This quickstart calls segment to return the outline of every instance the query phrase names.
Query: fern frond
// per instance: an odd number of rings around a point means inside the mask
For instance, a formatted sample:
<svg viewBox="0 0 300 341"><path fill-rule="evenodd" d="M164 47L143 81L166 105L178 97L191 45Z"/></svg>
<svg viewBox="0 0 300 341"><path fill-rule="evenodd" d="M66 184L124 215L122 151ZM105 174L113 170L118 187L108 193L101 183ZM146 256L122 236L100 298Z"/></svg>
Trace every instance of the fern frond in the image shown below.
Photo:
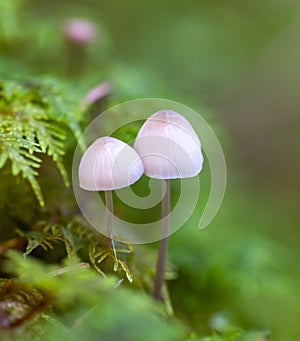
<svg viewBox="0 0 300 341"><path fill-rule="evenodd" d="M102 271L98 265L98 261L97 261L95 256L96 252L98 255L99 253L97 250L96 244L95 243L91 243L89 246L88 250L89 258L93 266L97 272L101 274L101 275L105 277L105 275L103 271Z"/></svg>
<svg viewBox="0 0 300 341"><path fill-rule="evenodd" d="M46 80L41 83L19 83L11 81L0 82L0 170L9 160L11 163L11 172L14 176L21 174L24 179L28 180L41 206L43 206L44 202L40 186L37 180L38 170L41 164L41 160L37 154L46 154L51 157L56 164L66 186L70 186L66 170L64 166L63 159L66 152L67 146L66 142L71 133L79 139L81 132L79 124L82 118L82 108L77 101L69 99L70 95L65 88L58 83L53 81Z"/></svg>
<svg viewBox="0 0 300 341"><path fill-rule="evenodd" d="M133 279L132 274L125 260L115 256L114 250L110 249L101 250L97 252L97 248L94 246L92 254L92 257L95 261L94 267L99 271L99 267L98 264L100 264L105 260L108 258L112 259L114 263L114 270L117 271L118 267L117 265L116 267L116 263L120 265L122 270L123 270L129 282L132 283ZM132 252L129 246L128 249L116 249L116 253L128 253Z"/></svg>
<svg viewBox="0 0 300 341"><path fill-rule="evenodd" d="M26 140L19 136L16 136L12 134L2 134L0 129L0 169L3 168L7 161L10 160L11 162L11 170L12 174L16 176L21 173L22 177L28 180L41 206L43 206L44 202L41 190L36 178L38 174L36 170L40 167L41 160L37 157L29 152L30 151L40 152L35 143Z"/></svg>
<svg viewBox="0 0 300 341"><path fill-rule="evenodd" d="M57 224L49 225L49 224L44 226L44 228L40 231L33 231L26 233L22 231L18 231L21 236L26 237L28 242L26 250L24 254L25 256L29 255L32 251L38 247L42 247L45 251L53 249L56 244L60 242L64 243L68 257L71 258L76 252L76 246L73 237L72 233L61 225Z"/></svg>
<svg viewBox="0 0 300 341"><path fill-rule="evenodd" d="M78 254L79 249L85 249L89 259L95 270L105 277L103 270L100 266L103 261L110 259L115 263L117 262L120 266L118 271L114 266L114 270L120 274L120 273L124 272L129 282L133 282L133 276L125 258L128 254L133 252L132 246L124 243L117 243L116 251L118 256L123 254L124 256L116 258L113 250L107 244L106 239L103 239L103 242L99 240L99 235L95 234L86 223L77 217L73 217L69 222L63 221L53 224L49 224L45 222L40 222L38 226L39 230L26 232L18 230L19 235L27 239L27 247L24 254L26 256L38 247L42 248L46 251L54 248L56 244L60 242L64 244L68 258L71 259Z"/></svg>
<svg viewBox="0 0 300 341"><path fill-rule="evenodd" d="M131 272L126 262L122 260L118 259L118 262L121 266L124 271L129 282L132 283L133 280Z"/></svg>

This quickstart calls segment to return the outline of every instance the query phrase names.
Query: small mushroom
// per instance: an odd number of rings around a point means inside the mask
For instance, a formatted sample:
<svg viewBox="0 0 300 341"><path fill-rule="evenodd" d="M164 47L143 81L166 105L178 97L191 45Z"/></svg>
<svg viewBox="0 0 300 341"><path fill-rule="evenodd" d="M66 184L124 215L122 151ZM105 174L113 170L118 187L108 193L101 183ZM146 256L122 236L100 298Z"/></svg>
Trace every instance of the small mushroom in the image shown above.
<svg viewBox="0 0 300 341"><path fill-rule="evenodd" d="M87 105L89 108L91 115L91 117L96 117L101 112L104 110L105 103L109 95L111 95L112 91L112 87L110 83L106 82L104 82L91 89L86 95L84 99L85 105Z"/></svg>
<svg viewBox="0 0 300 341"><path fill-rule="evenodd" d="M80 19L74 18L68 20L64 22L62 29L62 34L64 39L66 43L67 51L67 70L70 75L77 75L82 72L85 66L87 57L87 48L92 42L96 40L97 34L97 29L95 25L91 22L84 19Z"/></svg>
<svg viewBox="0 0 300 341"><path fill-rule="evenodd" d="M149 117L141 128L135 141L134 148L140 156L144 165L146 175L153 178L164 179L166 183L166 191L162 201L162 227L161 225L162 238L160 242L156 267L156 276L154 286L154 298L158 300L162 299L161 291L163 283L168 239L170 206L170 179L194 177L202 170L203 158L199 138L189 122L181 115L174 111L168 110L163 110L153 114Z"/></svg>
<svg viewBox="0 0 300 341"><path fill-rule="evenodd" d="M106 231L110 237L115 257L115 264L114 269L117 270L117 257L114 243L112 227L113 203L112 191L118 189L129 186L138 180L142 175L144 171L143 163L138 155L132 147L117 139L110 137L101 137L89 146L83 155L79 165L79 184L82 189L89 191L105 191L105 200L107 209L106 226Z"/></svg>
<svg viewBox="0 0 300 341"><path fill-rule="evenodd" d="M63 30L63 34L66 40L76 44L86 45L88 44L95 39L96 34L96 30L94 25L89 21L82 19L74 19L76 18L68 20L64 23Z"/></svg>
<svg viewBox="0 0 300 341"><path fill-rule="evenodd" d="M94 104L104 98L111 94L112 90L112 88L110 84L106 82L104 83L102 83L93 88L87 93L85 97L85 101L90 105Z"/></svg>

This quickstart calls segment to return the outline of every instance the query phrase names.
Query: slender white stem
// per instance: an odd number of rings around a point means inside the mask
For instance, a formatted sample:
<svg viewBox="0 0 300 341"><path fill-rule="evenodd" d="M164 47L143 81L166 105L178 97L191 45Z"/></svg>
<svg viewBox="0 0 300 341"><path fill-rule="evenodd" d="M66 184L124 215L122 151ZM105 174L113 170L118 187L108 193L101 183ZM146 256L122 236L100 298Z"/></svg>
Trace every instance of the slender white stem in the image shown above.
<svg viewBox="0 0 300 341"><path fill-rule="evenodd" d="M168 243L169 222L170 204L170 180L166 180L166 191L164 196L162 199L162 213L161 236L161 241L160 239L158 254L156 266L156 275L154 285L154 291L153 295L156 300L162 300L162 288L164 279L165 269L166 258Z"/></svg>
<svg viewBox="0 0 300 341"><path fill-rule="evenodd" d="M118 267L118 260L115 245L113 237L112 225L113 217L113 200L112 191L105 191L105 199L107 211L106 216L106 230L111 240L112 247L115 259L114 264L114 270L117 271Z"/></svg>

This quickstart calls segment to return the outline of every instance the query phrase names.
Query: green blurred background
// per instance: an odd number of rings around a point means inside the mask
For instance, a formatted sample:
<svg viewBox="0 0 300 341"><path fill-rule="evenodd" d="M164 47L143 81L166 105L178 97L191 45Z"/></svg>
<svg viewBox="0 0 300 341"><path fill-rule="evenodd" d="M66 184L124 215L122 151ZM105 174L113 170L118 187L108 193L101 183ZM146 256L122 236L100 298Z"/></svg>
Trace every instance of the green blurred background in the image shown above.
<svg viewBox="0 0 300 341"><path fill-rule="evenodd" d="M169 255L178 272L177 279L169 282L170 294L176 315L201 335L208 333L210 328L221 329L223 325L238 325L246 329L269 330L273 341L295 341L300 339L299 270L299 233L300 107L299 95L300 81L300 2L295 0L256 0L250 1L222 0L106 1L52 1L0 0L0 75L22 77L48 75L58 78L85 91L104 81L110 81L113 90L107 106L131 99L146 97L166 98L180 102L199 112L215 131L224 150L228 169L228 180L225 198L217 217L204 231L198 231L195 226L201 212L196 212L185 227L171 237ZM85 69L72 74L66 73L68 60L65 42L61 33L63 22L70 18L81 18L89 20L97 26L98 38L88 47Z"/></svg>

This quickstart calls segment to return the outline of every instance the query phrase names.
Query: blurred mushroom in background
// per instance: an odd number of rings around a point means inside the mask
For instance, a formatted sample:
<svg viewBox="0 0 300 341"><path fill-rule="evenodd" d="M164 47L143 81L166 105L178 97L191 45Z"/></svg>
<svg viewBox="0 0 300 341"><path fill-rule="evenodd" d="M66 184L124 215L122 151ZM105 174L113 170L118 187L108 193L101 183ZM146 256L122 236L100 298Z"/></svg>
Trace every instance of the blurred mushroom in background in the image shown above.
<svg viewBox="0 0 300 341"><path fill-rule="evenodd" d="M98 35L98 31L95 25L91 22L87 20L83 19L78 19L74 18L65 21L63 25L62 31L63 37L66 43L67 53L67 71L68 75L77 75L82 73L85 67L87 56L87 49L90 44L95 41Z"/></svg>

